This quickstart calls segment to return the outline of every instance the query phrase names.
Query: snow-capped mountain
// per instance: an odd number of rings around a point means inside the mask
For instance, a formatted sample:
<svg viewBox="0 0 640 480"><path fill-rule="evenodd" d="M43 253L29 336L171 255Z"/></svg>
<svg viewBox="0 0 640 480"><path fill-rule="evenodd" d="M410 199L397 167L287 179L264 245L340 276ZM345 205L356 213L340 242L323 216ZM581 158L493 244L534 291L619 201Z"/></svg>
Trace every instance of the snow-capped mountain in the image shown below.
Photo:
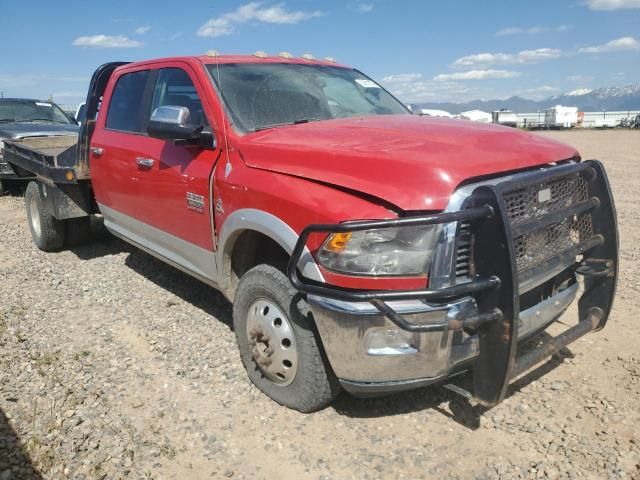
<svg viewBox="0 0 640 480"><path fill-rule="evenodd" d="M531 112L542 111L554 105L576 106L581 111L617 111L640 110L640 84L635 84L619 87L609 87L592 90L583 88L558 96L551 97L541 101L532 100L516 96L503 100L475 101L463 103L422 103L414 106L418 108L435 109L445 110L452 113L460 113L464 111L476 109L490 112L504 108L518 112Z"/></svg>
<svg viewBox="0 0 640 480"><path fill-rule="evenodd" d="M585 88L580 88L565 94L567 96L579 96L588 94L592 92L593 90Z"/></svg>

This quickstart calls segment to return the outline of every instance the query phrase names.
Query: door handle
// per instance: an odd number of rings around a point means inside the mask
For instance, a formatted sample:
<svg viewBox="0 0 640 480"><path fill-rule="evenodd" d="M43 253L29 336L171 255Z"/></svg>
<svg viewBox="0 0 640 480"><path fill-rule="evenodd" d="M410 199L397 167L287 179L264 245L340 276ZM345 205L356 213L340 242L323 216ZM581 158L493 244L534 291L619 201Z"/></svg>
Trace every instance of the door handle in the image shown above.
<svg viewBox="0 0 640 480"><path fill-rule="evenodd" d="M100 147L91 147L90 150L94 157L101 157L104 153L104 149Z"/></svg>
<svg viewBox="0 0 640 480"><path fill-rule="evenodd" d="M136 162L139 168L143 168L147 169L153 167L154 163L154 160L150 158L140 157L136 157Z"/></svg>

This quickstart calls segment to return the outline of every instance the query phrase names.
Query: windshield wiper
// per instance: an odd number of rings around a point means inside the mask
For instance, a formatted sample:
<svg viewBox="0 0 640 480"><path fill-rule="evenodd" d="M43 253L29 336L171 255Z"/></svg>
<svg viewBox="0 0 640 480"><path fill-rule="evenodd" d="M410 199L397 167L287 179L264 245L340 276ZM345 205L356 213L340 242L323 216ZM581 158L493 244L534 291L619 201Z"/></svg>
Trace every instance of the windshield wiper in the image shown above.
<svg viewBox="0 0 640 480"><path fill-rule="evenodd" d="M22 119L17 122L21 122L26 123L32 122L39 121L44 121L48 122L55 123L54 120L47 118L32 118L28 119Z"/></svg>
<svg viewBox="0 0 640 480"><path fill-rule="evenodd" d="M252 130L254 132L285 126L307 123L314 121L318 121L322 119L314 118L308 118L306 119L299 119L294 121L268 125L258 127Z"/></svg>

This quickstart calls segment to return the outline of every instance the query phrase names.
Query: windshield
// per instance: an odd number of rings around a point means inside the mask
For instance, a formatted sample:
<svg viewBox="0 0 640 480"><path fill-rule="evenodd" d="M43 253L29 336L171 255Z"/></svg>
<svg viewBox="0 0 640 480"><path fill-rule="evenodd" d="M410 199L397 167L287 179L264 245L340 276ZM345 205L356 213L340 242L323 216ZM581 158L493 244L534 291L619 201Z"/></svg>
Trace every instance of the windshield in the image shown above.
<svg viewBox="0 0 640 480"><path fill-rule="evenodd" d="M32 100L0 100L0 123L27 122L41 122L65 124L72 124L69 119L58 106L50 102L43 102Z"/></svg>
<svg viewBox="0 0 640 480"><path fill-rule="evenodd" d="M372 80L355 70L319 65L283 64L211 64L207 67L222 97L235 125L242 131L249 132L285 125L312 121L351 117L410 113L402 104Z"/></svg>

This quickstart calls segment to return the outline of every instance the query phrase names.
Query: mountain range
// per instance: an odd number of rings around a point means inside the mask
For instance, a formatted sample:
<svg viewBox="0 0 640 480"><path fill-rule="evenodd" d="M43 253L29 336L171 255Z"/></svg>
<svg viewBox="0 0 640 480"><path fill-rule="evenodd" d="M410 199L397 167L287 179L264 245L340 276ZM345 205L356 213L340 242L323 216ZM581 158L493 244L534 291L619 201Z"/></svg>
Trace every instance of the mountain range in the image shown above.
<svg viewBox="0 0 640 480"><path fill-rule="evenodd" d="M543 111L555 105L576 106L581 111L591 112L596 111L617 111L640 110L640 84L619 87L600 88L595 90L581 89L565 94L538 101L515 96L506 99L486 100L477 100L464 103L453 103L449 102L437 103L420 103L411 105L413 109L419 108L444 110L454 114L470 110L480 110L488 112L504 109L525 113Z"/></svg>

